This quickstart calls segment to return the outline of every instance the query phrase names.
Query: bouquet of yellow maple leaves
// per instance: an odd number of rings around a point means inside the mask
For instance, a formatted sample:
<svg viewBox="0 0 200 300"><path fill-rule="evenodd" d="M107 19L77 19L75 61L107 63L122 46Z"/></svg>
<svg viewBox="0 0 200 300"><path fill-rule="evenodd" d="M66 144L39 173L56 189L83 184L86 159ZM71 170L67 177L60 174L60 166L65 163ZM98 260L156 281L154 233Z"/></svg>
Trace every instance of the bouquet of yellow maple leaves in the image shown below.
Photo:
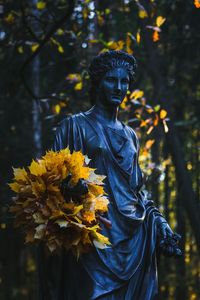
<svg viewBox="0 0 200 300"><path fill-rule="evenodd" d="M25 235L25 241L28 243L35 243L43 241L50 252L57 251L62 248L69 249L77 256L84 252L88 251L92 245L102 249L110 244L109 239L100 233L99 214L103 213L107 211L109 202L105 195L103 184L103 180L105 176L96 174L95 169L88 167L89 159L80 152L69 153L71 151L67 148L58 152L48 151L40 160L33 160L31 164L26 168L14 168L14 175L13 182L8 185L17 195L13 198L14 204L10 207L10 211L15 214L15 226L24 228ZM88 191L86 194L80 196L78 200L74 201L70 195L66 197L61 191L61 185L63 180L70 176L70 184L75 186L81 178L87 181Z"/></svg>

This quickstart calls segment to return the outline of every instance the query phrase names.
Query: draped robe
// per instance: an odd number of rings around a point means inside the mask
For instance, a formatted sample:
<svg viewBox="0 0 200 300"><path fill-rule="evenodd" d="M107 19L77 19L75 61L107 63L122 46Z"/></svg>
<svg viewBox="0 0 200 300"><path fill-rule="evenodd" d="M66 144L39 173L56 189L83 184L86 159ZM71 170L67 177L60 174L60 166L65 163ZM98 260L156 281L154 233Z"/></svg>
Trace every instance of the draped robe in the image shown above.
<svg viewBox="0 0 200 300"><path fill-rule="evenodd" d="M46 263L46 272L47 280L46 285L49 294L47 299L60 300L93 300L97 299L108 300L154 300L157 293L156 243L156 216L162 216L151 200L147 199L144 193L140 191L142 184L142 174L138 162L138 154L139 146L137 137L133 129L122 123L122 129L114 129L109 126L101 124L94 118L89 110L88 112L80 113L67 118L62 121L57 129L53 149L58 150L68 147L72 151L81 151L91 159L89 166L96 169L96 173L106 175L104 187L110 201L108 211L105 216L113 223L110 230L101 223L102 233L109 238L112 246L105 249L98 249L94 247L90 252L82 255L78 261L73 256L70 252L64 252L58 257L49 257ZM40 297L46 300L45 296Z"/></svg>

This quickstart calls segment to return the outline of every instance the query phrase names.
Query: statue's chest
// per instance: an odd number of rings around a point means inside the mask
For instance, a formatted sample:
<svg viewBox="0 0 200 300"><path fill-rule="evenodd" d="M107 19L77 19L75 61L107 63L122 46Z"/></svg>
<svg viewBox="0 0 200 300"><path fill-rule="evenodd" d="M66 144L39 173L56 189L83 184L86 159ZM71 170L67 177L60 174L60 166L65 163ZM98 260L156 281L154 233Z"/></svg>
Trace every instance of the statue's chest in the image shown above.
<svg viewBox="0 0 200 300"><path fill-rule="evenodd" d="M87 155L92 159L100 161L102 158L102 164L105 156L107 162L114 162L127 173L130 174L132 173L133 166L136 159L136 149L131 137L125 131L111 128L110 127L102 128L97 128L88 126L85 132L85 147Z"/></svg>

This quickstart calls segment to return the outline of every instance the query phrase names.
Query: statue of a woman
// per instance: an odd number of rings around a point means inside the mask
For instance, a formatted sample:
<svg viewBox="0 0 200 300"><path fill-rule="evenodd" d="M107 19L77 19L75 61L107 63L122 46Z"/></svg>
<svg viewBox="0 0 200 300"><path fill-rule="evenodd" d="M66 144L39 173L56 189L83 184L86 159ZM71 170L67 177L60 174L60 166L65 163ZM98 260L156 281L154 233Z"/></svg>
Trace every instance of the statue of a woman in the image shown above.
<svg viewBox="0 0 200 300"><path fill-rule="evenodd" d="M94 106L88 111L74 115L63 120L56 131L54 150L59 150L69 146L71 151L81 151L91 159L90 167L96 168L97 173L106 175L105 184L105 190L110 201L109 208L106 218L111 221L113 227L109 228L105 223L101 224L103 234L109 238L112 246L102 250L94 248L88 253L82 255L78 261L69 253L63 253L59 266L53 267L49 262L49 274L48 287L53 300L92 300L96 299L107 300L153 300L157 293L156 248L160 248L165 255L178 256L181 252L177 245L179 237L173 233L163 216L153 204L153 201L147 199L141 190L142 182L142 174L138 162L138 156L139 148L138 139L133 129L118 120L118 109L134 79L136 64L134 57L122 51L109 51L94 58L90 66L89 71L91 82L91 95ZM83 195L87 190L87 183L82 180L73 191Z"/></svg>

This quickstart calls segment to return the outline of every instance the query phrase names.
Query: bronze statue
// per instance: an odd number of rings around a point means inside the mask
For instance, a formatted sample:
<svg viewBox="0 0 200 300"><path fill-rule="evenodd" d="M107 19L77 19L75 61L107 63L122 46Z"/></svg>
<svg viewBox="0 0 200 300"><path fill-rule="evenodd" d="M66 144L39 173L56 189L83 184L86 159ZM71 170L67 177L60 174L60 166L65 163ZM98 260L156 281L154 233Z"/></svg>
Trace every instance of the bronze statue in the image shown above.
<svg viewBox="0 0 200 300"><path fill-rule="evenodd" d="M122 51L109 51L99 55L93 59L89 69L91 84L90 96L94 106L88 111L79 113L63 120L57 129L53 149L58 150L68 147L72 150L80 150L90 158L90 166L97 169L98 174L106 175L105 187L110 203L106 218L110 220L112 224L111 229L102 221L102 233L109 237L113 246L103 250L94 248L88 253L82 255L78 261L69 253L63 253L59 263L54 269L52 261L48 265L51 270L49 271L48 288L50 292L50 299L73 300L92 300L96 299L107 300L151 300L155 298L157 291L156 253L157 249L162 253L169 256L181 256L181 251L178 246L180 236L174 233L160 212L141 190L143 184L142 173L138 164L138 158L139 144L138 139L133 129L118 120L118 109L128 90L132 86L136 70L136 61L134 57ZM63 184L63 192L82 194L87 193L87 182L81 180L75 188L70 188L66 180Z"/></svg>

